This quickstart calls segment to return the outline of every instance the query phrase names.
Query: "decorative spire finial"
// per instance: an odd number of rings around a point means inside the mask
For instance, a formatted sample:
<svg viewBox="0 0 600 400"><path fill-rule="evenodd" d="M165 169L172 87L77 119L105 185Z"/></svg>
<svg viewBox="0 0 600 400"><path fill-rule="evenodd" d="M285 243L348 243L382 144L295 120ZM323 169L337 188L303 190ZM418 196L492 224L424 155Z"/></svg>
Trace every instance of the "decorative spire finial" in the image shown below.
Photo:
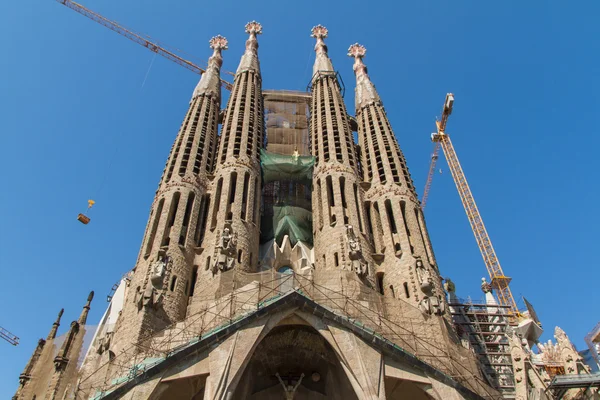
<svg viewBox="0 0 600 400"><path fill-rule="evenodd" d="M362 45L358 43L355 43L350 46L348 50L348 56L355 58L362 58L365 56L366 52L366 48Z"/></svg>
<svg viewBox="0 0 600 400"><path fill-rule="evenodd" d="M248 22L245 26L245 32L251 35L255 35L262 34L262 25L256 21L252 21Z"/></svg>
<svg viewBox="0 0 600 400"><path fill-rule="evenodd" d="M93 299L94 295L94 291L91 291L87 297L87 301L81 313L80 317L78 321L81 325L85 325L89 311L91 307L91 303Z"/></svg>
<svg viewBox="0 0 600 400"><path fill-rule="evenodd" d="M216 35L209 40L210 48L216 51L223 50L227 50L228 48L228 41L224 36L220 35Z"/></svg>
<svg viewBox="0 0 600 400"><path fill-rule="evenodd" d="M327 38L328 34L328 29L322 25L318 25L314 26L311 31L311 37L318 39L322 39Z"/></svg>
<svg viewBox="0 0 600 400"><path fill-rule="evenodd" d="M250 36L246 42L245 51L244 55L243 55L237 70L236 74L243 71L252 70L256 71L260 73L260 67L258 59L258 46L257 35L262 34L262 25L256 21L250 21L245 26L245 32L249 34Z"/></svg>

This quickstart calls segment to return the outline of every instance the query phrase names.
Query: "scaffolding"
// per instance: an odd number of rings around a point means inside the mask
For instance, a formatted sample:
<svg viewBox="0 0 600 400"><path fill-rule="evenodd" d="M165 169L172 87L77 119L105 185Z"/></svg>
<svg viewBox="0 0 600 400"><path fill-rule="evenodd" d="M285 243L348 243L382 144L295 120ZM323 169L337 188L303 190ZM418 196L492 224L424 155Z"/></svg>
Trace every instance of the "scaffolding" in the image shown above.
<svg viewBox="0 0 600 400"><path fill-rule="evenodd" d="M134 385L162 364L168 363L171 357L181 356L200 343L214 343L239 328L242 321L257 316L257 312L274 304L287 295L295 294L327 311L332 322L343 322L359 330L362 336L367 335L374 341L380 341L390 348L436 370L487 399L501 399L500 395L488 386L478 373L478 365L471 355L471 350L462 347L453 332L444 329L445 324L435 324L416 307L400 299L385 297L362 284L354 273L334 271L314 271L311 277L290 273L281 274L273 271L251 274L231 270L220 275L220 289L212 301L207 302L203 310L163 330L151 334L123 349L110 360L93 371L81 371L77 387L72 396L77 399L91 399L112 398L123 392L123 385ZM333 290L316 283L336 279L340 282L340 290ZM225 293L227 286L230 293Z"/></svg>
<svg viewBox="0 0 600 400"><path fill-rule="evenodd" d="M510 310L510 305L488 304L484 301L475 302L455 298L450 304L452 317L458 333L473 348L479 359L483 374L488 380L490 385L497 389L507 397L515 393L515 385L513 365L507 331L512 326L517 324L507 317Z"/></svg>

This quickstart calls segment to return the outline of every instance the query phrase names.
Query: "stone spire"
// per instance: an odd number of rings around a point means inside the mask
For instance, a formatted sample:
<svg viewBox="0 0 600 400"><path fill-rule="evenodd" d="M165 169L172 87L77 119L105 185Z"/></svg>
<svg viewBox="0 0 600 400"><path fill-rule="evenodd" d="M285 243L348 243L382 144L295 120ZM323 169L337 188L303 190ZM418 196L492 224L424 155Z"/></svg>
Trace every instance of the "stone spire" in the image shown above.
<svg viewBox="0 0 600 400"><path fill-rule="evenodd" d="M58 328L60 325L60 321L62 316L64 312L64 308L59 311L57 318L53 324L51 329L46 339L47 340L51 340L55 338L57 333Z"/></svg>
<svg viewBox="0 0 600 400"><path fill-rule="evenodd" d="M245 31L250 35L248 40L246 42L245 52L241 58L236 74L248 70L253 70L260 73L260 66L258 58L258 46L257 35L262 34L262 25L255 21L248 22L245 27Z"/></svg>
<svg viewBox="0 0 600 400"><path fill-rule="evenodd" d="M81 325L85 325L87 320L87 318L90 308L91 302L93 299L94 295L94 291L91 291L88 296L87 301L83 309L79 318L78 323Z"/></svg>
<svg viewBox="0 0 600 400"><path fill-rule="evenodd" d="M326 45L323 39L328 36L328 29L322 25L318 25L313 27L311 31L311 37L316 38L316 44L314 48L316 53L316 57L315 62L313 66L313 76L319 72L333 72L334 70L332 63L328 55L328 50Z"/></svg>
<svg viewBox="0 0 600 400"><path fill-rule="evenodd" d="M220 101L221 94L220 71L223 61L221 52L228 49L228 42L226 38L220 35L218 35L210 39L209 43L211 48L213 49L213 54L209 59L206 71L201 78L193 93L192 100L201 94L205 94L208 96L215 96Z"/></svg>
<svg viewBox="0 0 600 400"><path fill-rule="evenodd" d="M379 96L375 88L368 75L366 66L362 60L366 53L366 48L362 45L355 43L348 48L348 56L353 57L355 60L353 68L356 78L356 88L355 105L357 109L361 108L373 102L380 102Z"/></svg>

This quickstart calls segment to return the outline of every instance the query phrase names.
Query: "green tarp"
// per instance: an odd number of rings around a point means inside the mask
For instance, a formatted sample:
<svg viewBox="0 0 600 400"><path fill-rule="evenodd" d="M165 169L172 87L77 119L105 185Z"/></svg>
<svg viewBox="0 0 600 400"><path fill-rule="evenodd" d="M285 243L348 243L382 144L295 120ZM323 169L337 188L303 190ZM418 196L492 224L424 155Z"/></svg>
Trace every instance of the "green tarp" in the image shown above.
<svg viewBox="0 0 600 400"><path fill-rule="evenodd" d="M282 155L268 152L261 148L261 166L263 181L265 183L276 181L298 181L308 183L312 182L312 174L315 159L311 156L299 156L295 157L290 155Z"/></svg>

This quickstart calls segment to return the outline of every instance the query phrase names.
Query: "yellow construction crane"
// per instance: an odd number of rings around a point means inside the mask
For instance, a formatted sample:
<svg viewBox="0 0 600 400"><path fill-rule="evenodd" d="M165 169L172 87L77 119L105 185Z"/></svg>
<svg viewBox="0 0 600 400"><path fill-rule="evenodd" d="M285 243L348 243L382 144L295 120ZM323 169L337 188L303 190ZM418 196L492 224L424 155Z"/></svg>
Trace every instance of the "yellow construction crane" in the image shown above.
<svg viewBox="0 0 600 400"><path fill-rule="evenodd" d="M60 3L77 12L110 29L145 47L154 52L198 74L203 74L205 70L191 62L182 58L173 52L168 50L132 31L127 29L115 22L110 20L95 12L71 0L55 0ZM230 91L233 87L231 83L221 79L221 83L224 88ZM232 72L223 71L231 75L235 75Z"/></svg>
<svg viewBox="0 0 600 400"><path fill-rule="evenodd" d="M431 160L429 172L422 200L422 208L424 208L429 192L438 156L440 146L442 148L456 186L486 266L491 279L491 285L495 289L500 305L510 307L511 314L518 316L519 312L509 286L511 279L504 274L480 214L449 136L445 132L446 124L453 107L454 97L453 93L447 93L440 121L436 121L437 133L432 133L431 138L434 143L434 149Z"/></svg>
<svg viewBox="0 0 600 400"><path fill-rule="evenodd" d="M17 346L19 343L19 337L16 336L7 330L1 327L0 328L0 338L4 339L5 340L14 346Z"/></svg>

